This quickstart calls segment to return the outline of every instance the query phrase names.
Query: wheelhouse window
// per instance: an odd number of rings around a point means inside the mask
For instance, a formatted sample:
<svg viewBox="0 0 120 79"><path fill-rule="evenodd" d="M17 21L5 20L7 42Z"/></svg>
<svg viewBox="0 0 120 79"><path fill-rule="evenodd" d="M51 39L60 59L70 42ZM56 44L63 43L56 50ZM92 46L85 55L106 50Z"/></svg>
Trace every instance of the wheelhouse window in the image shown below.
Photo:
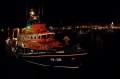
<svg viewBox="0 0 120 79"><path fill-rule="evenodd" d="M51 34L52 37L56 36L54 35L56 34Z"/></svg>
<svg viewBox="0 0 120 79"><path fill-rule="evenodd" d="M38 35L38 39L42 38L41 37L41 35Z"/></svg>
<svg viewBox="0 0 120 79"><path fill-rule="evenodd" d="M36 39L36 35L34 35L34 39Z"/></svg>
<svg viewBox="0 0 120 79"><path fill-rule="evenodd" d="M28 36L28 40L32 39L31 38L29 34Z"/></svg>
<svg viewBox="0 0 120 79"><path fill-rule="evenodd" d="M33 39L33 36L31 34L31 39Z"/></svg>
<svg viewBox="0 0 120 79"><path fill-rule="evenodd" d="M42 35L42 39L46 38L46 35Z"/></svg>
<svg viewBox="0 0 120 79"><path fill-rule="evenodd" d="M48 33L47 38L50 38L51 36L51 34L49 34Z"/></svg>

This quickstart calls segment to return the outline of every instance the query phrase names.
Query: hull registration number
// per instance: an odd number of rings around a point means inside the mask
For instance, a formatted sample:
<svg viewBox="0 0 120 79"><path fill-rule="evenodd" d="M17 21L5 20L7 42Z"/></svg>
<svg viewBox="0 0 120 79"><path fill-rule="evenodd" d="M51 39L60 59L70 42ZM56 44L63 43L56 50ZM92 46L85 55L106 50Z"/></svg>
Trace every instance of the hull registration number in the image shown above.
<svg viewBox="0 0 120 79"><path fill-rule="evenodd" d="M51 61L62 61L62 59L60 58L50 58Z"/></svg>

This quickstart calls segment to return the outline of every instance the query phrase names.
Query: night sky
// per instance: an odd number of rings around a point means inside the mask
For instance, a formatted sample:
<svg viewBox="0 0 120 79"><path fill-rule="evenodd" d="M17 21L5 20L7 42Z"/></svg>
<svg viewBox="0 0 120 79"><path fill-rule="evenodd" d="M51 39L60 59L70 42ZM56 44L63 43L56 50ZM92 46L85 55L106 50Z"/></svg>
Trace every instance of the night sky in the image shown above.
<svg viewBox="0 0 120 79"><path fill-rule="evenodd" d="M76 22L81 23L100 23L107 24L112 22L113 21L115 23L120 23L120 6L118 1L116 0L110 1L112 0L44 0L44 12L43 19L47 24L48 25L56 25L56 26L60 24L60 20L61 21L63 25L68 25L76 23ZM27 0L1 0L0 3L0 13L1 15L0 22L2 26L0 27L9 27L7 26L14 27L24 27L26 24L26 8ZM38 9L39 5L42 5L42 0L29 0L28 3L28 9L32 8L37 12L39 8Z"/></svg>

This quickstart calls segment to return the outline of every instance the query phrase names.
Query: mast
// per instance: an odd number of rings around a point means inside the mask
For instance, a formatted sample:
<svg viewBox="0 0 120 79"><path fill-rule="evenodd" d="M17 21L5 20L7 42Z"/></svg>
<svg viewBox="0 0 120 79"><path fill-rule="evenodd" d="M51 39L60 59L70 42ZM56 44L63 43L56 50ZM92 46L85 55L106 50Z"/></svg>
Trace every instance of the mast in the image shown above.
<svg viewBox="0 0 120 79"><path fill-rule="evenodd" d="M38 19L42 18L40 16L40 4L39 7L38 18Z"/></svg>
<svg viewBox="0 0 120 79"><path fill-rule="evenodd" d="M27 1L26 9L26 13L27 19L26 17L27 21L27 24L31 24L31 22L40 23L43 21L43 12L44 0L42 0L42 4L38 6L40 7L39 8L37 16L35 14L32 7L32 9L31 9L29 14L28 13L28 0ZM30 17L29 15L30 14Z"/></svg>
<svg viewBox="0 0 120 79"><path fill-rule="evenodd" d="M43 0L42 9L42 16L43 14L43 10L44 0Z"/></svg>
<svg viewBox="0 0 120 79"><path fill-rule="evenodd" d="M28 12L27 14L28 8L28 0L27 0L26 11L26 15L27 25L28 23L28 15L27 17Z"/></svg>
<svg viewBox="0 0 120 79"><path fill-rule="evenodd" d="M26 16L27 16L28 4L28 0L27 0L26 11Z"/></svg>
<svg viewBox="0 0 120 79"><path fill-rule="evenodd" d="M43 20L43 10L44 0L43 0L42 7L42 11L41 20Z"/></svg>

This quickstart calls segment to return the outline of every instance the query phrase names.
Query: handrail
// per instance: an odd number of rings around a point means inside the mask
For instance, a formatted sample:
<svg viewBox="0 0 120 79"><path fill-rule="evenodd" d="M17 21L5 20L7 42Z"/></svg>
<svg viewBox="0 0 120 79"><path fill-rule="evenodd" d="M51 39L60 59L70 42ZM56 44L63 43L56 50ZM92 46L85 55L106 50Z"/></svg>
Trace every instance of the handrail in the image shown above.
<svg viewBox="0 0 120 79"><path fill-rule="evenodd" d="M17 30L17 36L20 32L20 29L19 28L15 28L13 31L12 36L14 38L15 31Z"/></svg>

